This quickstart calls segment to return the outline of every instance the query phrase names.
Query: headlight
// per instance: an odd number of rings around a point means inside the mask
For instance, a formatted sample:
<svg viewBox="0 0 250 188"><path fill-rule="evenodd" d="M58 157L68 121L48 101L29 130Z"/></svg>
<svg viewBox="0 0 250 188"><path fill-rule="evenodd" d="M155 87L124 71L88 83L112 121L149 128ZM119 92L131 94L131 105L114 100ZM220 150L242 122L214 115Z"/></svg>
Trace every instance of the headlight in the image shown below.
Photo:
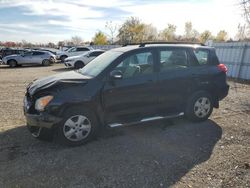
<svg viewBox="0 0 250 188"><path fill-rule="evenodd" d="M42 97L36 100L35 107L36 110L40 111L44 111L44 109L49 103L53 98L53 96L44 96L46 97Z"/></svg>
<svg viewBox="0 0 250 188"><path fill-rule="evenodd" d="M65 62L70 62L74 61L74 59L65 59Z"/></svg>

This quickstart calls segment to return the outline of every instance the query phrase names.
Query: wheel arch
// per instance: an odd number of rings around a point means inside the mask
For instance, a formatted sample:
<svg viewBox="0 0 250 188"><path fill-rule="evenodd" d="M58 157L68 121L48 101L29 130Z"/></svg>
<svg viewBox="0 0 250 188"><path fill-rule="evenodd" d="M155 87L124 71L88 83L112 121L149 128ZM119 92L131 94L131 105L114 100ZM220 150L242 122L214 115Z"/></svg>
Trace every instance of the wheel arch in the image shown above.
<svg viewBox="0 0 250 188"><path fill-rule="evenodd" d="M8 66L10 61L15 61L18 66L18 61L15 59L10 59L8 60L7 61Z"/></svg>
<svg viewBox="0 0 250 188"><path fill-rule="evenodd" d="M76 65L80 63L81 65L82 63L84 68L85 64L82 60L78 60L76 61L75 61L73 66L75 67L73 68L77 68Z"/></svg>
<svg viewBox="0 0 250 188"><path fill-rule="evenodd" d="M84 109L89 111L92 112L100 124L104 124L103 118L103 114L104 114L100 107L97 104L95 105L89 102L85 102L83 103L68 103L64 105L61 106L57 113L59 117L64 117L67 112L73 110L71 109L79 110L81 110L80 111Z"/></svg>
<svg viewBox="0 0 250 188"><path fill-rule="evenodd" d="M199 92L206 92L210 95L211 95L213 102L212 100L213 104L213 107L218 108L219 106L219 101L217 93L215 87L211 84L203 84L205 85L200 85L189 90L187 98L194 94L194 93Z"/></svg>

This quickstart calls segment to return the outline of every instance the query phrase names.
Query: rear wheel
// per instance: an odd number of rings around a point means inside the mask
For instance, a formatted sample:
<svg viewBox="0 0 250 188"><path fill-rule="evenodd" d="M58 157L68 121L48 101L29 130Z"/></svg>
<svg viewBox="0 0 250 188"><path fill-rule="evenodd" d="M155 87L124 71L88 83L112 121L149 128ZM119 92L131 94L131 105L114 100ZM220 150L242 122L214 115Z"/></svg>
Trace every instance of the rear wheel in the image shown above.
<svg viewBox="0 0 250 188"><path fill-rule="evenodd" d="M14 60L9 60L9 62L8 63L11 68L13 68L17 66L17 62Z"/></svg>
<svg viewBox="0 0 250 188"><path fill-rule="evenodd" d="M81 61L77 61L74 65L75 70L76 69L79 69L84 67L84 63Z"/></svg>
<svg viewBox="0 0 250 188"><path fill-rule="evenodd" d="M43 60L42 65L45 66L49 66L50 65L50 61L48 59L44 59L46 60Z"/></svg>
<svg viewBox="0 0 250 188"><path fill-rule="evenodd" d="M95 137L98 130L98 122L94 114L88 110L84 110L72 108L65 113L65 117L61 124L58 126L57 133L57 141L62 144L66 145L75 146L83 144L89 141Z"/></svg>
<svg viewBox="0 0 250 188"><path fill-rule="evenodd" d="M185 115L189 120L197 122L198 121L204 121L208 119L208 118L211 114L213 110L213 101L211 96L208 92L202 91L198 91L200 92L196 92L189 98L186 106Z"/></svg>

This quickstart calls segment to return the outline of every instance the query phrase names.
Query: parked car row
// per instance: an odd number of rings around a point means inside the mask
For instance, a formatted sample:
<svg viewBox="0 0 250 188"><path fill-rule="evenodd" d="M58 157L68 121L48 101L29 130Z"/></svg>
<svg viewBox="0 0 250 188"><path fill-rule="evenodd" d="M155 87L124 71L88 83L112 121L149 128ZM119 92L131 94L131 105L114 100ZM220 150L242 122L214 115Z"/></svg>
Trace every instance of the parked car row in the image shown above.
<svg viewBox="0 0 250 188"><path fill-rule="evenodd" d="M34 48L30 49L30 48L21 49L5 48L0 50L0 60L1 58L0 64L9 65L10 67L14 67L24 65L30 65L37 64L47 66L51 64L56 62L60 62L65 63L65 66L78 69L83 67L84 66L92 60L99 55L105 51L101 50L95 50L91 47L80 46L78 47L72 47L64 51L48 48ZM65 61L65 59L67 59L67 64Z"/></svg>

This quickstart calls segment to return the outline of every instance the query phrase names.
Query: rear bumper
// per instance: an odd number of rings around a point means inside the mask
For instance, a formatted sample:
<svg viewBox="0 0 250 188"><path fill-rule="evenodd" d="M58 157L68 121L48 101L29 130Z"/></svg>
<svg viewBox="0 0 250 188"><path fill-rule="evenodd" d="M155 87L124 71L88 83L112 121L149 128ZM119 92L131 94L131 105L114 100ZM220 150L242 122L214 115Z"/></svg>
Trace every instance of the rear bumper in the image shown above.
<svg viewBox="0 0 250 188"><path fill-rule="evenodd" d="M220 89L218 93L218 99L221 100L225 98L228 94L230 86L227 84L225 84L227 85L221 88Z"/></svg>
<svg viewBox="0 0 250 188"><path fill-rule="evenodd" d="M63 119L61 118L50 115L46 113L38 114L40 115L32 114L26 114L28 113L25 114L27 125L32 126L38 127L42 127L50 129L55 125L58 123Z"/></svg>

